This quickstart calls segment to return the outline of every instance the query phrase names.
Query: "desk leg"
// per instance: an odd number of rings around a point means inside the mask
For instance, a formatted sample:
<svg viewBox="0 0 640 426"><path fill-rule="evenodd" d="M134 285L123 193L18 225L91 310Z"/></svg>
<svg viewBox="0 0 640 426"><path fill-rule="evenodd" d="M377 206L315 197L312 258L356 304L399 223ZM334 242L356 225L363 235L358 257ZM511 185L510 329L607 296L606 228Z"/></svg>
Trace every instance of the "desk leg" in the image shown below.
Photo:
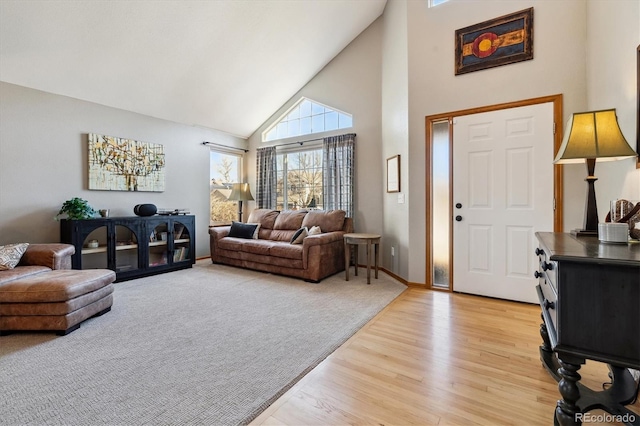
<svg viewBox="0 0 640 426"><path fill-rule="evenodd" d="M371 262L371 242L367 240L366 249L366 254L367 274L367 284L370 284L371 274L370 268Z"/></svg>
<svg viewBox="0 0 640 426"><path fill-rule="evenodd" d="M561 378L558 373L560 366L558 363L558 358L552 349L547 327L542 312L541 315L542 321L540 325L540 334L543 340L543 344L539 348L540 359L543 366L556 381L560 381Z"/></svg>
<svg viewBox="0 0 640 426"><path fill-rule="evenodd" d="M355 244L353 245L354 253L354 264L355 276L358 276L358 272L359 252L359 244Z"/></svg>
<svg viewBox="0 0 640 426"><path fill-rule="evenodd" d="M376 243L375 246L375 278L378 279L378 274L379 256L379 243Z"/></svg>
<svg viewBox="0 0 640 426"><path fill-rule="evenodd" d="M581 367L581 363L571 363L563 361L559 356L559 362L561 367L558 371L561 378L558 387L563 399L558 401L555 413L555 423L564 426L580 425L583 422L575 415L582 412L576 403L580 398L580 391L578 384L581 377L578 371Z"/></svg>
<svg viewBox="0 0 640 426"><path fill-rule="evenodd" d="M351 258L350 253L350 244L348 244L345 239L344 245L345 261L345 275L346 281L349 281L349 277L350 259Z"/></svg>

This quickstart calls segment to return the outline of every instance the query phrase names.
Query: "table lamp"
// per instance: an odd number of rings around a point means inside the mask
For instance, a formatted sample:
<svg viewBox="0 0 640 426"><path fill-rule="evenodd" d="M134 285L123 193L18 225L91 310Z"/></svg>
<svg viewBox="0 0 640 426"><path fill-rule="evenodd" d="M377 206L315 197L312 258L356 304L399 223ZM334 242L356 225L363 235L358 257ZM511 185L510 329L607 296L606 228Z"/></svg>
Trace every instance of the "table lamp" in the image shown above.
<svg viewBox="0 0 640 426"><path fill-rule="evenodd" d="M636 152L631 148L620 130L614 109L574 113L568 121L562 142L554 163L559 164L577 163L585 161L588 172L586 180L588 187L584 224L584 229L572 231L572 234L579 236L597 236L598 218L594 183L597 179L594 175L596 158L602 161L618 160L637 156Z"/></svg>
<svg viewBox="0 0 640 426"><path fill-rule="evenodd" d="M254 200L254 199L250 191L250 187L248 183L233 183L231 193L228 198L228 201L238 201L238 212L239 222L242 222L242 209L243 201L250 201Z"/></svg>

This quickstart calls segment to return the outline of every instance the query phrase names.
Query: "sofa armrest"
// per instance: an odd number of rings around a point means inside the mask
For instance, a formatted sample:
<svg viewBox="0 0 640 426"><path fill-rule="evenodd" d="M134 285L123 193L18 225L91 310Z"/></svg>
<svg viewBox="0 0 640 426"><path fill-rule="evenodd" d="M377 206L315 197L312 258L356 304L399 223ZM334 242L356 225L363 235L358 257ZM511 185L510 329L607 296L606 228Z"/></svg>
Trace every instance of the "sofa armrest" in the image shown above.
<svg viewBox="0 0 640 426"><path fill-rule="evenodd" d="M337 231L309 236L303 239L303 269L322 269L321 263L326 262L333 262L337 259L338 262L344 262L344 231Z"/></svg>
<svg viewBox="0 0 640 426"><path fill-rule="evenodd" d="M209 230L209 234L214 238L219 239L224 237L228 235L230 231L231 227L229 226L216 226L214 227L210 227Z"/></svg>
<svg viewBox="0 0 640 426"><path fill-rule="evenodd" d="M303 250L307 251L309 247L316 245L329 244L338 241L342 243L343 241L343 236L345 233L341 231L336 231L308 236L303 239Z"/></svg>
<svg viewBox="0 0 640 426"><path fill-rule="evenodd" d="M210 254L212 262L217 262L216 254L217 246L219 240L225 237L229 234L231 227L229 226L218 226L209 228L210 240Z"/></svg>
<svg viewBox="0 0 640 426"><path fill-rule="evenodd" d="M46 266L54 270L61 269L71 269L71 257L75 252L75 247L69 244L54 243L50 244L29 244L18 265L28 266L29 265Z"/></svg>

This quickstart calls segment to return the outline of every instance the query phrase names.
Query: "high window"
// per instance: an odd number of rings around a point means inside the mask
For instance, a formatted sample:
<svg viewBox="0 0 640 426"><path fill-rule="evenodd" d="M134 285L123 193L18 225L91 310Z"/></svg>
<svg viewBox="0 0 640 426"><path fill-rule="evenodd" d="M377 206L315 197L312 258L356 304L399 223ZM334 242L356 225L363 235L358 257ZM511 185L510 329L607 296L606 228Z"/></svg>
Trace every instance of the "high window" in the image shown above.
<svg viewBox="0 0 640 426"><path fill-rule="evenodd" d="M237 202L227 200L231 192L231 184L241 182L242 170L242 155L234 153L212 149L210 153L210 225L230 224L232 220L238 220L238 209Z"/></svg>
<svg viewBox="0 0 640 426"><path fill-rule="evenodd" d="M433 7L439 5L448 1L449 0L429 0L429 7Z"/></svg>
<svg viewBox="0 0 640 426"><path fill-rule="evenodd" d="M331 108L319 103L303 97L299 101L274 123L263 132L262 137L263 142L310 134L317 133L339 129L350 128L353 124L351 115Z"/></svg>
<svg viewBox="0 0 640 426"><path fill-rule="evenodd" d="M277 209L282 210L315 209L323 209L322 182L323 178L322 163L322 148L282 153L277 154Z"/></svg>

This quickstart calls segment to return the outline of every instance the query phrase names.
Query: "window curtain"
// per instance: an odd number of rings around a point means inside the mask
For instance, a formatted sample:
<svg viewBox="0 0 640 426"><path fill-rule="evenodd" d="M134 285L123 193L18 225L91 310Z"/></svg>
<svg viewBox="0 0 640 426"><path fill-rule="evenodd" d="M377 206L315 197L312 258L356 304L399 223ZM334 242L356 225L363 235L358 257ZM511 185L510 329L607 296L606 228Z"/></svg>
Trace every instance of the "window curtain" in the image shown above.
<svg viewBox="0 0 640 426"><path fill-rule="evenodd" d="M347 134L343 135L323 138L323 194L324 198L323 202L325 210L341 209L346 211L346 216L353 218L354 212L354 178L355 172L354 168L355 164L354 158L355 150L355 134Z"/></svg>
<svg viewBox="0 0 640 426"><path fill-rule="evenodd" d="M277 196L277 177L276 146L257 149L257 156L256 165L257 175L256 204L257 208L262 208L275 209Z"/></svg>

